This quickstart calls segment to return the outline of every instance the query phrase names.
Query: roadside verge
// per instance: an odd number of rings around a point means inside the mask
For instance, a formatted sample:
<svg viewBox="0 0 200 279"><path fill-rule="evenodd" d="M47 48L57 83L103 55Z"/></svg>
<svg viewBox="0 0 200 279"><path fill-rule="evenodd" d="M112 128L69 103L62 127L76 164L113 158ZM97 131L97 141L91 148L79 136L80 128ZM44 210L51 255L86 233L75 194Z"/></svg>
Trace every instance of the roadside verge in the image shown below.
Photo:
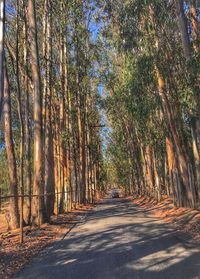
<svg viewBox="0 0 200 279"><path fill-rule="evenodd" d="M31 228L29 227L25 228L25 236L24 243L20 245L19 238L19 231L14 231L8 234L4 234L0 235L0 279L7 279L20 270L24 266L29 263L31 259L38 255L41 251L55 242L64 239L68 234L78 223L83 221L86 218L87 214L93 207L92 205L84 205L70 212L65 213L58 216L53 216L50 224L45 224L38 228Z"/></svg>

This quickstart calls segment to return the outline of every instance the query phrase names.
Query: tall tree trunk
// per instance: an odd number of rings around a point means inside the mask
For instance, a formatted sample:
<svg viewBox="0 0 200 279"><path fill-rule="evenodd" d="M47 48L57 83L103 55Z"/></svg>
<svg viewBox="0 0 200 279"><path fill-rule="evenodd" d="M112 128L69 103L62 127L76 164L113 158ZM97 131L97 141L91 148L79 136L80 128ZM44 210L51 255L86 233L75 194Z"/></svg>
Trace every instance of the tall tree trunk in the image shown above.
<svg viewBox="0 0 200 279"><path fill-rule="evenodd" d="M24 150L24 127L22 114L23 114L22 110L21 97L21 88L20 84L19 67L19 7L19 0L17 0L16 7L16 17L17 15L16 24L16 70L17 90L17 104L18 114L20 126L20 158L19 175L20 195L21 195L20 204L20 222L21 230L23 230L23 215L24 217L23 211L24 197L23 199L24 191L24 160L23 156ZM22 232L22 237L21 242L23 242L23 234Z"/></svg>
<svg viewBox="0 0 200 279"><path fill-rule="evenodd" d="M199 148L200 140L200 106L199 108L200 102L200 90L199 73L196 74L196 70L198 66L193 58L188 29L187 19L184 12L184 5L183 0L178 0L176 3L176 9L178 21L178 25L181 36L182 42L185 57L189 62L192 58L194 60L192 67L190 62L188 68L192 81L193 96L194 102L194 106L192 118L192 128L191 126L193 152L195 165L196 179L196 186L198 194L198 198L200 202L200 146ZM190 10L192 23L192 35L194 52L198 54L199 50L199 44L198 40L199 32L199 25L196 6L196 1L191 0L190 6ZM195 78L195 82L192 80Z"/></svg>
<svg viewBox="0 0 200 279"><path fill-rule="evenodd" d="M165 82L162 75L157 67L156 68L159 90L163 104L163 106L166 112L168 119L169 124L174 141L176 148L177 156L179 164L179 170L181 175L182 181L182 205L185 206L190 206L194 207L196 202L194 197L192 193L194 192L190 189L190 184L188 175L188 171L189 159L184 148L185 148L176 126L176 120L171 109L167 95L165 84Z"/></svg>
<svg viewBox="0 0 200 279"><path fill-rule="evenodd" d="M157 200L160 202L162 194L161 191L160 183L160 179L158 174L157 165L155 151L153 147L152 152L152 156L153 166L154 182L155 191Z"/></svg>
<svg viewBox="0 0 200 279"><path fill-rule="evenodd" d="M27 10L25 1L23 1L24 11L24 63L24 84L25 104L25 136L26 156L26 160L25 164L26 172L26 188L28 196L29 196L26 202L27 209L25 215L25 220L27 224L30 224L31 220L31 147L30 142L31 142L30 121L30 107L29 103L30 103L29 91L28 70L28 42L27 25L26 12Z"/></svg>
<svg viewBox="0 0 200 279"><path fill-rule="evenodd" d="M66 97L67 104L66 105L66 131L67 135L66 146L67 144L66 153L66 157L67 155L66 162L66 183L67 187L69 190L69 205L70 211L72 208L73 198L74 194L74 190L72 186L72 165L71 154L72 150L71 141L72 129L71 110L71 93L68 84L68 53L66 35L64 38L64 90Z"/></svg>
<svg viewBox="0 0 200 279"><path fill-rule="evenodd" d="M196 5L196 0L190 0L190 10L192 26L192 34L193 46L194 50L196 53L199 52L199 26L200 28L199 24L198 13Z"/></svg>
<svg viewBox="0 0 200 279"><path fill-rule="evenodd" d="M182 42L184 53L186 58L189 59L191 55L191 46L189 37L187 29L187 23L186 18L184 13L183 0L177 0L176 3L176 8L178 20L178 24L181 35Z"/></svg>
<svg viewBox="0 0 200 279"><path fill-rule="evenodd" d="M84 111L82 112L81 127L81 132L82 136L80 144L82 144L82 149L81 147L82 155L82 176L81 174L82 180L81 179L82 187L82 193L81 197L82 203L86 204L86 149L85 151L86 143L86 138L85 121L85 98L86 97L82 96L83 100L82 100L80 109L81 111L81 107Z"/></svg>
<svg viewBox="0 0 200 279"><path fill-rule="evenodd" d="M5 136L5 140L6 148L8 163L9 185L9 190L12 197L9 202L10 222L10 229L14 229L19 227L19 218L18 199L17 178L16 163L14 149L13 137L12 132L11 108L11 106L10 89L7 70L6 61L4 64L4 89L3 110L3 117Z"/></svg>
<svg viewBox="0 0 200 279"><path fill-rule="evenodd" d="M200 206L200 141L199 137L200 133L200 121L199 117L195 118L192 124L191 132L192 136L192 142L194 158L195 163L196 177L196 183L198 195L198 201ZM192 26L192 35L193 47L194 51L198 57L198 55L200 50L199 37L199 33L200 25L199 21L197 8L196 4L196 0L191 0L190 3L190 10ZM197 77L198 81L198 85L200 88L199 79ZM198 105L199 107L199 102Z"/></svg>
<svg viewBox="0 0 200 279"><path fill-rule="evenodd" d="M172 188L173 202L176 206L178 201L179 200L178 193L177 185L174 179L175 175L175 158L174 154L173 147L171 140L169 137L166 137L166 145L167 163L168 170L169 182L170 185L168 185Z"/></svg>
<svg viewBox="0 0 200 279"><path fill-rule="evenodd" d="M4 33L5 15L5 0L0 0L0 121L1 119L2 107L3 97L4 89L4 85L3 68L4 58Z"/></svg>
<svg viewBox="0 0 200 279"><path fill-rule="evenodd" d="M50 221L50 217L54 210L55 189L54 166L53 144L52 121L52 69L52 63L51 65L52 57L52 29L51 0L46 0L45 3L46 21L47 19L46 26L47 26L46 31L46 36L45 40L46 46L46 58L45 69L46 73L45 77L46 81L45 80L46 88L46 110L45 108L46 115L45 120L46 118L45 133L45 177L44 181L45 193L45 201L47 216L47 220Z"/></svg>
<svg viewBox="0 0 200 279"><path fill-rule="evenodd" d="M65 126L66 120L66 108L65 104L66 98L65 98L64 77L64 52L63 31L61 27L60 34L60 48L59 52L60 56L60 62L59 60L60 66L60 88L61 92L60 101L60 116L59 131L60 161L60 189L61 193L60 200L59 212L62 213L64 210L64 204L66 188L65 182L66 172L66 151L64 139L65 140L64 134L65 136L65 132L66 124Z"/></svg>
<svg viewBox="0 0 200 279"><path fill-rule="evenodd" d="M147 179L148 193L150 196L153 192L153 182L152 169L152 165L151 150L149 145L147 145L146 147L145 154L146 168L147 174L146 172Z"/></svg>
<svg viewBox="0 0 200 279"><path fill-rule="evenodd" d="M75 192L75 201L76 205L80 203L79 194L79 182L78 169L77 156L76 145L75 141L75 137L74 135L73 144L73 162L74 172L74 176Z"/></svg>
<svg viewBox="0 0 200 279"><path fill-rule="evenodd" d="M54 130L52 130L53 134L53 140L54 158L54 173L55 183L56 201L56 206L57 206L56 210L56 214L58 214L59 204L59 194L58 196L59 188L59 162L58 139L58 127L56 119L56 115L57 109L55 102L55 100L54 99L54 104L52 114L53 112L53 117L54 121L53 122L54 126Z"/></svg>
<svg viewBox="0 0 200 279"><path fill-rule="evenodd" d="M33 194L39 195L33 199L32 218L33 224L39 224L44 223L45 219L44 201L43 170L43 150L42 127L42 111L41 88L40 70L39 63L39 56L37 38L36 16L35 7L35 0L28 0L28 20L29 26L30 48L31 66L32 72L32 76L34 87L34 96L33 100L34 112L34 177L33 190Z"/></svg>

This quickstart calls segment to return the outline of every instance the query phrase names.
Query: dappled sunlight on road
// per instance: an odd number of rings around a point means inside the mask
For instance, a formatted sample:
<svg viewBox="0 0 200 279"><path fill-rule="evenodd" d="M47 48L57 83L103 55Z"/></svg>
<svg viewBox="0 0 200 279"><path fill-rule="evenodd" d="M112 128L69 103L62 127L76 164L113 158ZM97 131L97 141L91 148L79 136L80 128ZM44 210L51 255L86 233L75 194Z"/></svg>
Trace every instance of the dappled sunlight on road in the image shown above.
<svg viewBox="0 0 200 279"><path fill-rule="evenodd" d="M87 220L85 220L71 231L69 235L63 241L59 242L49 249L44 257L36 259L30 267L24 270L18 278L32 278L32 271L39 278L65 278L76 279L132 279L134 278L159 279L165 278L170 279L176 278L187 279L200 278L200 252L199 248L188 242L183 240L176 232L160 221L152 217L149 213L128 201L124 199L111 200L107 199L88 214Z"/></svg>
<svg viewBox="0 0 200 279"><path fill-rule="evenodd" d="M159 251L143 257L137 260L127 264L127 267L132 269L139 270L146 270L153 271L157 265L158 267L159 265L159 270L163 270L166 269L172 265L176 264L186 259L192 255L199 252L199 250L197 249L186 250L185 248L180 245L182 244L177 244L165 250L161 250Z"/></svg>

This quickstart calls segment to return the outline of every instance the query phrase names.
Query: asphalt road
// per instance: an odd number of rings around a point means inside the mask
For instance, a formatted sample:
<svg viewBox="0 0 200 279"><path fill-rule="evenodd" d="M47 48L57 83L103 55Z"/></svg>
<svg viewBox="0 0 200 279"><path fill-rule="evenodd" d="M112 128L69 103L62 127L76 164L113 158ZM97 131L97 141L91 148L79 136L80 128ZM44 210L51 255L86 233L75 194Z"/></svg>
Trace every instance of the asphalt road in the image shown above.
<svg viewBox="0 0 200 279"><path fill-rule="evenodd" d="M21 271L15 278L20 279L58 279L62 278L69 279L157 279L189 279L200 278L200 250L199 246L185 240L183 235L178 234L167 225L151 216L151 212L145 211L125 199L106 199L91 212L87 216L86 220L79 224L68 234L64 240L57 242L52 246L47 249L39 256L33 260L31 264Z"/></svg>

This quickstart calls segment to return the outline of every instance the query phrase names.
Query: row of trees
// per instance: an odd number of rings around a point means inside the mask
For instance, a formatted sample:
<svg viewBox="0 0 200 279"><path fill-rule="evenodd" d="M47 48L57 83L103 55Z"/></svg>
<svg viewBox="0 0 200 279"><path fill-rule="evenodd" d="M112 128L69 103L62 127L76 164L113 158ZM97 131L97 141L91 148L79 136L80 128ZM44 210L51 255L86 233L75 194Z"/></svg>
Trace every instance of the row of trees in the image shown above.
<svg viewBox="0 0 200 279"><path fill-rule="evenodd" d="M73 203L85 203L92 200L97 187L101 182L100 172L101 164L100 118L97 106L98 94L98 83L94 67L97 54L94 47L90 32L90 26L93 16L91 6L94 2L77 0L72 1L58 0L44 0L40 1L28 0L6 1L0 0L0 7L0 82L2 122L0 150L1 167L7 164L8 168L1 169L1 183L4 188L8 187L10 197L10 226L14 228L19 227L19 211L25 208L24 221L28 224L36 224L45 222L50 220L50 216L54 213L55 196L58 192L59 213L71 208ZM24 206L22 197L19 205L18 195L27 195ZM8 176L8 185L5 184Z"/></svg>
<svg viewBox="0 0 200 279"><path fill-rule="evenodd" d="M106 14L110 19L104 31L106 41L105 45L107 52L103 67L109 66L109 72L108 76L103 76L108 94L104 101L104 106L108 114L108 120L112 128L107 152L109 160L113 165L119 181L122 185L126 185L127 192L152 196L159 200L163 194L173 197L175 205L199 208L200 204L200 83L200 67L199 12L200 8L199 1L191 0L185 1L181 0L155 1L128 0L124 2L120 1L109 1L105 9Z"/></svg>

